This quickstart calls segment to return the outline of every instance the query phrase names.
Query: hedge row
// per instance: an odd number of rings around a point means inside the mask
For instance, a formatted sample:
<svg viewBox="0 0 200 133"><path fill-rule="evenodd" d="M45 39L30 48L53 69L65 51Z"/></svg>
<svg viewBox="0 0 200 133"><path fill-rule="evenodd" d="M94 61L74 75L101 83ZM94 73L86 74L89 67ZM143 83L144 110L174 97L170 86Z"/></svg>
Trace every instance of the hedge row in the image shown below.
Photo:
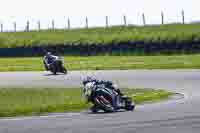
<svg viewBox="0 0 200 133"><path fill-rule="evenodd" d="M186 42L185 43L181 42L182 43L178 42L164 43L166 42L158 43L134 42L128 41L130 42L125 42L115 43L107 45L96 44L84 45L78 44L80 45L63 45L61 44L52 46L36 47L29 48L29 47L6 48L0 48L0 55L1 57L28 56L40 56L44 55L46 51L50 51L58 55L73 55L81 56L102 55L158 55L162 54L166 55L177 54L189 54L200 53L200 41Z"/></svg>
<svg viewBox="0 0 200 133"><path fill-rule="evenodd" d="M159 43L186 42L190 42L200 40L200 29L199 31L200 24L184 24L186 25L178 24L172 24L168 25L144 26L145 27L137 26L131 26L123 27L125 26L120 26L105 28L78 29L68 30L46 30L38 32L37 31L23 32L0 32L0 48L9 48L24 47L49 46L60 45L58 44L65 45L89 45L98 44L109 45L115 43L119 43L132 41L150 43Z"/></svg>
<svg viewBox="0 0 200 133"><path fill-rule="evenodd" d="M106 28L97 28L65 30L46 30L38 32L37 31L25 32L6 32L0 33L0 56L39 56L44 55L45 51L52 51L58 54L73 55L138 55L143 55L166 54L182 54L199 53L200 37L200 29L199 31L200 24L171 24L167 25L139 26L117 26Z"/></svg>

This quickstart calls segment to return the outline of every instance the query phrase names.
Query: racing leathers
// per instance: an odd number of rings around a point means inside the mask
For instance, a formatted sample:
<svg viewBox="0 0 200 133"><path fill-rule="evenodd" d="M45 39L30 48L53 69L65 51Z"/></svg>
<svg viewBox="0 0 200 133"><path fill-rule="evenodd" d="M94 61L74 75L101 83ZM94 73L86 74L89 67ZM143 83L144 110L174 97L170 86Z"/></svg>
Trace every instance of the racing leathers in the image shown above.
<svg viewBox="0 0 200 133"><path fill-rule="evenodd" d="M101 80L102 81L95 80L91 81L95 83L95 85L90 96L88 98L88 103L90 100L93 104L94 103L94 99L96 96L96 92L98 89L102 89L106 90L107 88L107 91L111 91L112 103L112 107L113 105L114 110L116 110L120 108L118 104L119 96L122 96L123 95L120 90L121 89L116 88L113 84L113 83L109 81L105 81ZM98 91L98 93L102 93L100 92L104 93L102 91ZM92 108L94 108L93 106Z"/></svg>
<svg viewBox="0 0 200 133"><path fill-rule="evenodd" d="M43 59L46 70L49 70L50 69L50 65L54 62L54 60L58 58L58 57L51 54L47 54L49 55L45 55Z"/></svg>

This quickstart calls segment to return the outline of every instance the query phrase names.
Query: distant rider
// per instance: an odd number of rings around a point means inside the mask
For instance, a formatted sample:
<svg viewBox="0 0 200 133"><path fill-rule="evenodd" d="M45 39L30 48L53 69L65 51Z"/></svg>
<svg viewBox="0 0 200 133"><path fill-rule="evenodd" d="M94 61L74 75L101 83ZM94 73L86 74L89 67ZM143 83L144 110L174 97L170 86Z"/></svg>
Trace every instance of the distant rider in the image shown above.
<svg viewBox="0 0 200 133"><path fill-rule="evenodd" d="M54 61L54 60L58 58L58 57L54 55L50 52L47 52L43 59L45 66L46 70L49 70L50 66Z"/></svg>

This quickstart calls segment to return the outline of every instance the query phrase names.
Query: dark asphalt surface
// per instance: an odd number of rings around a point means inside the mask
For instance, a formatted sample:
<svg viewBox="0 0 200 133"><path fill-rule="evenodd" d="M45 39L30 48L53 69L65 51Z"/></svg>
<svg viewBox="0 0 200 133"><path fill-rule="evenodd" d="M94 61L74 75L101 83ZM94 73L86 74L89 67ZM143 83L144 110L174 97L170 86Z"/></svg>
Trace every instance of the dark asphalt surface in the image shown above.
<svg viewBox="0 0 200 133"><path fill-rule="evenodd" d="M136 110L132 112L123 112L104 114L106 113L96 114L92 114L87 112L75 113L57 113L44 116L23 117L11 118L6 118L0 119L0 133L89 133L100 133L104 132L111 133L167 133L200 133L200 91L199 87L200 81L200 70L129 70L127 71L75 71L71 72L67 75L60 75L54 76L50 75L46 72L17 72L13 73L9 72L0 73L0 87L35 87L39 86L50 87L80 87L80 81L84 76L88 75L96 77L100 79L109 79L120 85L118 87L139 87L165 89L170 91L182 93L185 97L181 99L164 101L159 103L142 105L136 107Z"/></svg>

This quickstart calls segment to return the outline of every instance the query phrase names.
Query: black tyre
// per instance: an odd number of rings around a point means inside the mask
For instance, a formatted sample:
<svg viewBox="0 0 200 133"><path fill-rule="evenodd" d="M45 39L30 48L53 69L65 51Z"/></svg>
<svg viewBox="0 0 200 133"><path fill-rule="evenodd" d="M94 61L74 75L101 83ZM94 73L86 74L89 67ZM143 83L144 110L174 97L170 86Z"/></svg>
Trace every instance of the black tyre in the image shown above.
<svg viewBox="0 0 200 133"><path fill-rule="evenodd" d="M125 99L125 109L128 111L133 111L135 108L134 100L133 102L132 99L128 97Z"/></svg>
<svg viewBox="0 0 200 133"><path fill-rule="evenodd" d="M52 65L52 70L51 70L54 75L58 74L57 73L57 70L55 64L53 67Z"/></svg>
<svg viewBox="0 0 200 133"><path fill-rule="evenodd" d="M97 113L98 111L97 105L96 107L95 105L89 109L94 113Z"/></svg>
<svg viewBox="0 0 200 133"><path fill-rule="evenodd" d="M53 74L56 75L58 73L55 71L53 71Z"/></svg>
<svg viewBox="0 0 200 133"><path fill-rule="evenodd" d="M133 111L135 109L135 105L129 105L124 108L128 111Z"/></svg>

